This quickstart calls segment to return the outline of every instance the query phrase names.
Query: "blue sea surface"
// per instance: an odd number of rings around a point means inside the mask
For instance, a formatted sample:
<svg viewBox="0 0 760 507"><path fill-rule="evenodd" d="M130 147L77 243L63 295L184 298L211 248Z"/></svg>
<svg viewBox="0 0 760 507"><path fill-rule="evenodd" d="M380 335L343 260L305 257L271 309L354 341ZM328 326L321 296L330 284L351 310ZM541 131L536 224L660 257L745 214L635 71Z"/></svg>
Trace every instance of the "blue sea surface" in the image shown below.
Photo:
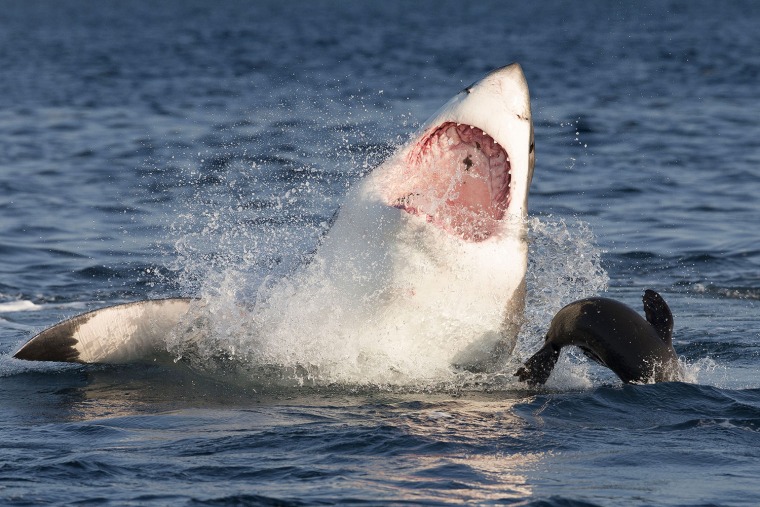
<svg viewBox="0 0 760 507"><path fill-rule="evenodd" d="M308 505L731 506L760 504L760 129L760 3L752 1L548 2L360 1L95 2L5 1L0 16L0 505ZM233 267L242 301L253 297L262 280L281 278L307 261L352 184L383 160L449 98L487 72L514 61L521 62L531 89L537 160L530 196L531 238L528 302L535 304L514 361L499 374L401 388L370 383L285 385L262 374L253 382L211 374L188 365L84 365L38 364L11 359L18 347L36 333L66 317L106 305L155 297L213 295ZM550 311L591 289L640 309L645 287L661 292L675 315L674 345L689 373L688 381L630 386L576 354L564 359L545 389L529 389L512 378L514 367L539 345Z"/></svg>

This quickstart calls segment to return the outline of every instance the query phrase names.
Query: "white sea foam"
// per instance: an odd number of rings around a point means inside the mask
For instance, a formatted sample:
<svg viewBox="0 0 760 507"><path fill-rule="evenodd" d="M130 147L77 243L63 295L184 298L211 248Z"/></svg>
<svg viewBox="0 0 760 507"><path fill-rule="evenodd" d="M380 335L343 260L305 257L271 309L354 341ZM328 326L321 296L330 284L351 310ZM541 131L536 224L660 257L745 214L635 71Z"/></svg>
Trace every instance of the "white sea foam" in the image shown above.
<svg viewBox="0 0 760 507"><path fill-rule="evenodd" d="M82 367L79 363L66 363L39 361L24 361L12 358L12 353L7 354L0 354L0 377L7 377L29 372L54 372L75 370ZM21 342L11 350L18 350L23 343Z"/></svg>
<svg viewBox="0 0 760 507"><path fill-rule="evenodd" d="M6 313L28 311L38 311L44 307L36 304L31 301L25 300L18 300L16 301L11 301L0 303L0 313Z"/></svg>
<svg viewBox="0 0 760 507"><path fill-rule="evenodd" d="M734 372L730 372L726 366L709 357L705 357L692 361L688 361L682 358L680 360L681 365L684 376L683 380L690 383L706 385L711 385L723 388L736 388L731 381L741 376ZM745 388L751 386L741 386ZM754 388L756 384L751 385Z"/></svg>

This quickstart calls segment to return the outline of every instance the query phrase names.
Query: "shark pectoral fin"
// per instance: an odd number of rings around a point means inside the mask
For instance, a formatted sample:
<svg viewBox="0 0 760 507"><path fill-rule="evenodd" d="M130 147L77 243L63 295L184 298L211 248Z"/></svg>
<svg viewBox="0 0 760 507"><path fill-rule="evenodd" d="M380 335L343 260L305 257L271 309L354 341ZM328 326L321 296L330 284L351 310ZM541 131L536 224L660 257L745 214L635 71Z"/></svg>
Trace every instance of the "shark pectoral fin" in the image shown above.
<svg viewBox="0 0 760 507"><path fill-rule="evenodd" d="M50 327L29 340L13 357L21 360L91 363L122 363L137 362L153 357L157 353L165 352L165 337L180 323L189 310L192 300L185 298L170 298L166 299L140 301L103 308L79 315Z"/></svg>
<svg viewBox="0 0 760 507"><path fill-rule="evenodd" d="M541 385L545 384L558 360L561 349L550 343L546 343L543 347L530 358L525 363L515 374L520 381L524 381L531 385Z"/></svg>

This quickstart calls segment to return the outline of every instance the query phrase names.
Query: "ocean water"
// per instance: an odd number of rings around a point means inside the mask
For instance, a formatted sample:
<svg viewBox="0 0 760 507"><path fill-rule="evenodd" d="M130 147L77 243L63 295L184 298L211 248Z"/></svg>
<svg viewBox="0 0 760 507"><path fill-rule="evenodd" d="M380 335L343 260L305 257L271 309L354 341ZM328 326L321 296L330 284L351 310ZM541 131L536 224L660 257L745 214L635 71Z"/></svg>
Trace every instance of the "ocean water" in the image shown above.
<svg viewBox="0 0 760 507"><path fill-rule="evenodd" d="M760 211L760 31L760 5L755 2L400 2L377 2L6 2L0 16L0 505L443 505L598 506L629 505L710 506L757 505L760 501ZM93 366L27 363L10 358L25 340L63 318L106 305L155 297L202 296L221 308L257 300L257 294L307 262L350 187L409 137L443 102L490 70L514 61L521 62L531 89L538 159L530 195L527 320L513 358L495 375L452 373L435 378L332 377L213 362L214 350L241 344L247 319L233 317L199 357L173 365ZM538 347L553 312L576 298L604 294L640 308L643 289L654 288L666 298L675 316L674 345L689 373L685 382L629 386L577 354L567 354L543 389L529 389L511 374Z"/></svg>

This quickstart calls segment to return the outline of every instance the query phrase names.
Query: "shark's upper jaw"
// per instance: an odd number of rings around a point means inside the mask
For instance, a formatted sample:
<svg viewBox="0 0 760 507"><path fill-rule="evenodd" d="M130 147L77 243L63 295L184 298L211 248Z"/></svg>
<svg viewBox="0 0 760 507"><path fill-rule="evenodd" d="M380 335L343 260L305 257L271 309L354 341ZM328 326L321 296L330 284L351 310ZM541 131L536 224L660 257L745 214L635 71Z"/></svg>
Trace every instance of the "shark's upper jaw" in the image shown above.
<svg viewBox="0 0 760 507"><path fill-rule="evenodd" d="M485 131L471 125L446 121L427 130L407 155L411 187L417 189L395 199L393 206L412 214L423 216L429 221L469 241L482 241L493 235L500 220L504 217L510 201L511 166L508 152Z"/></svg>
<svg viewBox="0 0 760 507"><path fill-rule="evenodd" d="M519 222L527 216L528 188L532 178L534 159L532 121L527 83L519 65L513 64L494 71L453 98L427 123L421 134L376 172L381 181L379 188L386 204L423 218L455 236L469 242L480 242L501 234L517 231L510 225L515 218Z"/></svg>

